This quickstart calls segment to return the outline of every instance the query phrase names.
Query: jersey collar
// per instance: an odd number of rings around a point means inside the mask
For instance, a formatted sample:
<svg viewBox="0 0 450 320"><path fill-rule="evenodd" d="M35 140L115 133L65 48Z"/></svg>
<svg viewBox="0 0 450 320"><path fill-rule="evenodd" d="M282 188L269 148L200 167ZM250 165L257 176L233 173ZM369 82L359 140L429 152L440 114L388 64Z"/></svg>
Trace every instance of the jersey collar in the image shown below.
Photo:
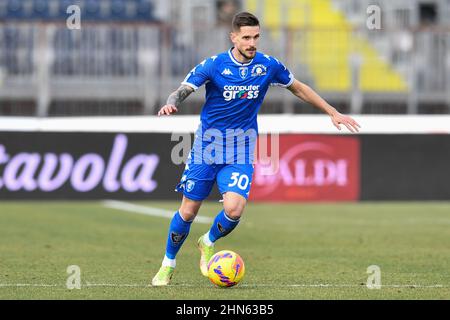
<svg viewBox="0 0 450 320"><path fill-rule="evenodd" d="M231 60L236 64L240 66L246 66L250 65L253 61L253 59L246 63L242 63L236 60L233 55L232 52L232 51L234 47L233 47L229 49L228 53L230 57Z"/></svg>

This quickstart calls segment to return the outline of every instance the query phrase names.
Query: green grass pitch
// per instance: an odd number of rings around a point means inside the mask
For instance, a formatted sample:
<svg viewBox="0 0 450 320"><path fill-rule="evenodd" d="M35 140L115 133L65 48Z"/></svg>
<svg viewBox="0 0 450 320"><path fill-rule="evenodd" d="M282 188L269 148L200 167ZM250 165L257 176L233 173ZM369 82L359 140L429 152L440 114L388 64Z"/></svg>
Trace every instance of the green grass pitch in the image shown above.
<svg viewBox="0 0 450 320"><path fill-rule="evenodd" d="M224 289L214 287L198 270L199 252L195 245L197 238L209 229L210 225L194 222L189 236L177 257L177 268L171 285L167 287L150 287L151 279L160 266L164 251L169 219L136 214L105 207L101 201L83 202L7 202L0 202L0 299L255 299L450 299L450 202L425 202L289 204L249 203L239 226L231 234L217 242L216 250L228 249L238 252L245 261L246 271L243 281L235 287ZM78 265L81 271L81 289L68 290L66 286L68 265ZM381 289L369 289L366 285L368 277L367 268L372 265L379 266L381 273ZM149 202L134 202L134 204L173 211L178 208L179 202ZM201 216L214 217L221 207L221 203L205 202L200 211Z"/></svg>

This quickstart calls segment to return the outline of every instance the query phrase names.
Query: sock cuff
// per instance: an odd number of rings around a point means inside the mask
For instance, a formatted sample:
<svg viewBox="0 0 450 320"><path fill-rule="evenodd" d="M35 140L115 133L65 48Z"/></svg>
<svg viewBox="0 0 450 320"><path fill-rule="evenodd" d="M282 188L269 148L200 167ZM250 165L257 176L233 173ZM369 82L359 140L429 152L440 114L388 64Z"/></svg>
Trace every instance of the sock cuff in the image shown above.
<svg viewBox="0 0 450 320"><path fill-rule="evenodd" d="M211 242L215 242L216 241L220 238L225 236L231 232L239 223L239 218L238 220L234 220L227 216L224 210L222 210L222 211L218 213L209 232L209 238Z"/></svg>
<svg viewBox="0 0 450 320"><path fill-rule="evenodd" d="M179 211L176 211L175 213L175 217L176 215L178 219L181 220L182 223L186 224L190 224L194 221L193 220L189 221L184 220L184 219Z"/></svg>
<svg viewBox="0 0 450 320"><path fill-rule="evenodd" d="M240 217L239 219L233 219L227 215L228 214L224 211L226 210L223 210L224 217L230 222L232 223L236 223L240 221Z"/></svg>

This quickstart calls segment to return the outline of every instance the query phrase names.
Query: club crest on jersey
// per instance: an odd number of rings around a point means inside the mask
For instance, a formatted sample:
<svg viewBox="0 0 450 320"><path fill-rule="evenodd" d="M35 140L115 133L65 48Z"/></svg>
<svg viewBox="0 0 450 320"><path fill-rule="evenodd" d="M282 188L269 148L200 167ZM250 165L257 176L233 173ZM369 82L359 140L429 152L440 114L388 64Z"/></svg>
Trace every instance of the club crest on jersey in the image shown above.
<svg viewBox="0 0 450 320"><path fill-rule="evenodd" d="M267 74L267 69L264 65L260 64L258 64L254 66L251 71L251 75L252 77L259 76L263 76Z"/></svg>
<svg viewBox="0 0 450 320"><path fill-rule="evenodd" d="M240 67L239 69L239 73L242 79L245 79L247 77L248 73L248 67Z"/></svg>
<svg viewBox="0 0 450 320"><path fill-rule="evenodd" d="M195 184L195 182L191 180L187 180L186 185L186 190L187 192L191 192L194 188Z"/></svg>

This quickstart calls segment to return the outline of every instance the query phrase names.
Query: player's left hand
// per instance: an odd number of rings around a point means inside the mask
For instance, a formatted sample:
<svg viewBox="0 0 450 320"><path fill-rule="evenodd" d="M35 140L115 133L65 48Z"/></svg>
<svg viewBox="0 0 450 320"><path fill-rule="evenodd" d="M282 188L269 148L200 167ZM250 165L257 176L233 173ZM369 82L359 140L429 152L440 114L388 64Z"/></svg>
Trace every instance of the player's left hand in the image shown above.
<svg viewBox="0 0 450 320"><path fill-rule="evenodd" d="M348 129L350 132L355 133L359 132L360 125L352 118L350 116L344 115L336 111L336 112L331 115L331 119L335 127L336 126L340 131L341 129L340 125L342 124L345 125Z"/></svg>

